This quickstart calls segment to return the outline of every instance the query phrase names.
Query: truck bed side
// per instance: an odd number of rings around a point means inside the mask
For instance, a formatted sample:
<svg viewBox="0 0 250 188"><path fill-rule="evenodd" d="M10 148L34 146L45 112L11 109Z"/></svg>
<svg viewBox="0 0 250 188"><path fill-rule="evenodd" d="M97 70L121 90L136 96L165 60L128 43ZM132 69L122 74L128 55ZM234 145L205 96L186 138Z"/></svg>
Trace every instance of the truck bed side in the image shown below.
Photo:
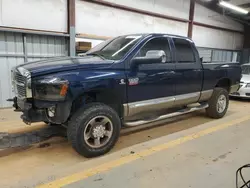
<svg viewBox="0 0 250 188"><path fill-rule="evenodd" d="M208 90L213 89L218 86L221 87L223 87L229 91L231 87L240 83L241 75L241 68L239 64L237 63L221 63L217 62L219 63L205 63L203 64L204 78L203 89L201 90Z"/></svg>

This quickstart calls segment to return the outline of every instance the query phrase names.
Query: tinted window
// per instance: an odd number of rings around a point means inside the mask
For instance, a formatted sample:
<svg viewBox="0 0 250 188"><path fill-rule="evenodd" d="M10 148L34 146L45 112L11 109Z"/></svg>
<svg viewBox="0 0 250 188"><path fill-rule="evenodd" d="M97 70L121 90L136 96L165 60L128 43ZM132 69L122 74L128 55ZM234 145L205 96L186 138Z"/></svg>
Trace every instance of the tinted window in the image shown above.
<svg viewBox="0 0 250 188"><path fill-rule="evenodd" d="M180 63L193 63L195 62L195 58L191 45L187 40L183 39L174 38L173 40L175 44L176 52L176 60Z"/></svg>
<svg viewBox="0 0 250 188"><path fill-rule="evenodd" d="M127 36L123 36L112 39L104 42L100 44L94 48L90 50L85 54L88 55L98 55L103 57L104 58L114 60L119 60L123 58L135 44L139 41L142 36L140 35L129 35Z"/></svg>
<svg viewBox="0 0 250 188"><path fill-rule="evenodd" d="M167 38L160 37L162 38L156 38L149 41L141 48L137 55L137 57L145 57L147 52L151 50L161 50L165 52L167 59L166 63L171 61L171 57L169 43Z"/></svg>

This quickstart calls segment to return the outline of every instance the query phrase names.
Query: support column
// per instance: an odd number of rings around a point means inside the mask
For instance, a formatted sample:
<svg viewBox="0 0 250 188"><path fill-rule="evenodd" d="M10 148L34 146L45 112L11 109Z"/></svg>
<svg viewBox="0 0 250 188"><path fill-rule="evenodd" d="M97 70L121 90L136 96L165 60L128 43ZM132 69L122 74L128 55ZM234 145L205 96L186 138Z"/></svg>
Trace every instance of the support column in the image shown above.
<svg viewBox="0 0 250 188"><path fill-rule="evenodd" d="M243 48L250 48L250 25L245 25L244 28L244 41Z"/></svg>
<svg viewBox="0 0 250 188"><path fill-rule="evenodd" d="M192 38L193 32L194 15L195 5L195 0L190 0L190 6L189 13L189 17L188 32L188 37L191 38Z"/></svg>
<svg viewBox="0 0 250 188"><path fill-rule="evenodd" d="M76 31L75 30L75 0L68 0L68 32L70 36L69 45L69 54L72 58L73 57L76 55L75 42Z"/></svg>
<svg viewBox="0 0 250 188"><path fill-rule="evenodd" d="M22 34L23 40L23 48L24 58L24 62L27 63L28 61L27 48L27 39L26 34Z"/></svg>
<svg viewBox="0 0 250 188"><path fill-rule="evenodd" d="M240 59L240 63L242 64L249 63L250 61L250 27L249 25L245 25L244 28L244 38L243 49L241 53Z"/></svg>

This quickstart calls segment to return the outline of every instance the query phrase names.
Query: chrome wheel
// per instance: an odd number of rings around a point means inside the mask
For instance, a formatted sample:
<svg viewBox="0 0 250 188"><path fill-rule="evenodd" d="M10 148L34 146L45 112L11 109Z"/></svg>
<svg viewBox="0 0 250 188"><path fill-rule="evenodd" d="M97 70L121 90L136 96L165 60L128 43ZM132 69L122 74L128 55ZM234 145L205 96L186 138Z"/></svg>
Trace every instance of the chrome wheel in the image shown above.
<svg viewBox="0 0 250 188"><path fill-rule="evenodd" d="M104 116L97 116L93 118L87 123L87 125L84 130L84 139L87 145L93 148L99 148L107 144L109 141L112 135L113 131L113 125L111 121L108 117Z"/></svg>
<svg viewBox="0 0 250 188"><path fill-rule="evenodd" d="M217 109L218 113L223 113L226 108L227 104L227 100L225 95L220 95L217 102Z"/></svg>

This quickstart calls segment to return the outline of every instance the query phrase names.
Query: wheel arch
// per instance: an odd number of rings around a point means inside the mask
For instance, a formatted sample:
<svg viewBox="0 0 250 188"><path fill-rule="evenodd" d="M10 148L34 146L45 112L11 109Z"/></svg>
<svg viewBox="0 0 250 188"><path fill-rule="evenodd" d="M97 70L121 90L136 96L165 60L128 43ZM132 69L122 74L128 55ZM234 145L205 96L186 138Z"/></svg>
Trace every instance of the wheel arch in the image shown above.
<svg viewBox="0 0 250 188"><path fill-rule="evenodd" d="M232 81L228 78L223 78L219 80L218 80L215 86L215 88L219 88L218 87L226 89L229 93L230 89L230 88Z"/></svg>
<svg viewBox="0 0 250 188"><path fill-rule="evenodd" d="M119 117L123 117L123 104L122 99L119 94L115 91L110 91L107 89L103 90L90 91L82 93L77 97L73 100L73 103L71 113L72 114L75 112L84 105L94 102L97 102L102 103L109 106L113 109L118 113Z"/></svg>

